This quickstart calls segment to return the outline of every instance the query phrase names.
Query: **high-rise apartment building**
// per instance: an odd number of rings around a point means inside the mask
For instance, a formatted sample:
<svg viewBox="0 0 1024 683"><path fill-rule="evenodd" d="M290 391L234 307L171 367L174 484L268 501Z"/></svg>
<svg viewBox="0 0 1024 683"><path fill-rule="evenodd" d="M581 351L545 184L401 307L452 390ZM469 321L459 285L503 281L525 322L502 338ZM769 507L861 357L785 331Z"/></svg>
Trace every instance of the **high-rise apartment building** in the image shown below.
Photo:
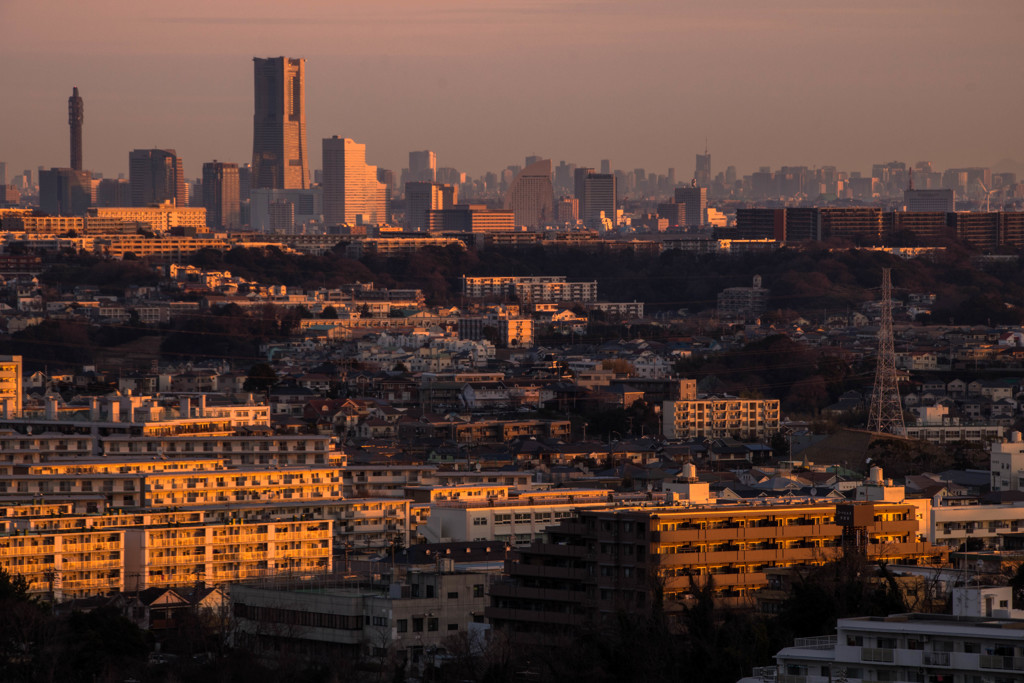
<svg viewBox="0 0 1024 683"><path fill-rule="evenodd" d="M84 106L77 87L73 87L73 93L68 102L70 134L70 167L75 170L81 171L83 167L82 138L82 127L84 119Z"/></svg>
<svg viewBox="0 0 1024 683"><path fill-rule="evenodd" d="M239 182L238 164L224 163L216 161L204 163L203 168L202 195L203 205L206 209L207 224L212 227L223 229L237 229L241 226L240 215Z"/></svg>
<svg viewBox="0 0 1024 683"><path fill-rule="evenodd" d="M307 153L304 90L305 59L278 58L254 58L254 107L252 188L289 189L305 189L309 187L309 173Z"/></svg>
<svg viewBox="0 0 1024 683"><path fill-rule="evenodd" d="M327 225L379 224L387 221L388 209L386 204L387 194L385 185L378 180L376 167L365 164L365 146L351 139L334 136L323 140L323 186L324 220Z"/></svg>
<svg viewBox="0 0 1024 683"><path fill-rule="evenodd" d="M504 209L513 211L516 225L534 228L550 225L555 219L554 210L551 160L541 159L526 166L514 179L505 198Z"/></svg>
<svg viewBox="0 0 1024 683"><path fill-rule="evenodd" d="M674 192L675 202L686 204L686 224L690 226L706 225L707 221L707 188L698 186L695 181L691 186L675 188Z"/></svg>
<svg viewBox="0 0 1024 683"><path fill-rule="evenodd" d="M584 217L584 223L588 228L600 230L606 227L605 220L610 220L613 227L616 223L616 180L614 175L589 173L584 180L582 209Z"/></svg>
<svg viewBox="0 0 1024 683"><path fill-rule="evenodd" d="M187 188L184 178L182 161L173 149L137 149L131 151L129 157L129 176L132 206L146 206L170 201L177 206L188 206Z"/></svg>
<svg viewBox="0 0 1024 683"><path fill-rule="evenodd" d="M437 164L436 155L433 151L427 150L422 151L413 151L409 153L409 174L406 180L416 182L436 182Z"/></svg>

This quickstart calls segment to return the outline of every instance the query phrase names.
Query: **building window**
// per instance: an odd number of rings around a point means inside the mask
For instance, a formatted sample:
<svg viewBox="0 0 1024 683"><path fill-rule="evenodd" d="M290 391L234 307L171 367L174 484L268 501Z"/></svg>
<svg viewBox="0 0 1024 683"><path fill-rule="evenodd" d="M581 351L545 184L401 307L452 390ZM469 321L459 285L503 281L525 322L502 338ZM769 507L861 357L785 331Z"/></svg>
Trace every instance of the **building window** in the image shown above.
<svg viewBox="0 0 1024 683"><path fill-rule="evenodd" d="M423 617L413 617L412 621L413 627L413 632L423 632Z"/></svg>
<svg viewBox="0 0 1024 683"><path fill-rule="evenodd" d="M484 584L475 584L473 587L473 598L479 598L484 597Z"/></svg>
<svg viewBox="0 0 1024 683"><path fill-rule="evenodd" d="M428 618L427 625L427 630L432 632L439 631L439 620L436 618Z"/></svg>
<svg viewBox="0 0 1024 683"><path fill-rule="evenodd" d="M449 591L447 594L447 598L450 599L458 599L459 595L457 591Z"/></svg>
<svg viewBox="0 0 1024 683"><path fill-rule="evenodd" d="M397 622L397 633L406 633L408 630L408 619L398 619Z"/></svg>
<svg viewBox="0 0 1024 683"><path fill-rule="evenodd" d="M450 631L457 631L458 629L458 624L456 623L449 623L447 626L447 630Z"/></svg>

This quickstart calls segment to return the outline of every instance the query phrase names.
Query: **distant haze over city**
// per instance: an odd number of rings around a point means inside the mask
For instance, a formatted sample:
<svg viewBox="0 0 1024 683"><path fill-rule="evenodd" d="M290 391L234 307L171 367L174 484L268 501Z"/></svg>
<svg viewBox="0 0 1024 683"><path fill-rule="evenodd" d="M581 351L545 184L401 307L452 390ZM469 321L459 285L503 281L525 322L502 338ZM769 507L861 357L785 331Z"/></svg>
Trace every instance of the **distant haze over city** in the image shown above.
<svg viewBox="0 0 1024 683"><path fill-rule="evenodd" d="M707 138L715 173L734 164L742 175L763 166L831 164L847 170L868 172L874 162L931 160L938 168L977 165L1024 173L1021 139L1024 2L900 2L822 3L818 0L783 2L688 3L673 1L544 0L501 5L451 0L431 2L216 2L140 3L119 0L0 3L4 105L0 110L0 156L10 170L67 165L67 98L77 85L85 102L84 167L111 176L127 172L129 149L173 147L184 160L187 177L199 176L203 161L250 162L252 153L253 57L306 57L306 97L310 168L320 168L320 139L338 134L366 145L367 162L396 170L406 165L409 150L434 149L439 164L477 175L521 162L529 154L590 165L609 158L613 168L677 169L679 179L689 178Z"/></svg>

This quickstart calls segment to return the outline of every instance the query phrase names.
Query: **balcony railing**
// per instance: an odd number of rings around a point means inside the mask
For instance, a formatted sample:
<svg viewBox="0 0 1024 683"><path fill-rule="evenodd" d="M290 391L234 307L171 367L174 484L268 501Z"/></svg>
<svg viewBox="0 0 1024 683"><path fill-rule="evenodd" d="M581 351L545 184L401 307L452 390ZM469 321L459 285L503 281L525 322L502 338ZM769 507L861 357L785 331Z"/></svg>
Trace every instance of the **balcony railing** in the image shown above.
<svg viewBox="0 0 1024 683"><path fill-rule="evenodd" d="M1024 671L1024 657L1020 657L993 655L981 655L979 661L980 667L984 669L992 669L1016 671Z"/></svg>
<svg viewBox="0 0 1024 683"><path fill-rule="evenodd" d="M890 648L873 648L863 647L861 653L861 661L868 662L875 662L890 663L894 662L894 651Z"/></svg>

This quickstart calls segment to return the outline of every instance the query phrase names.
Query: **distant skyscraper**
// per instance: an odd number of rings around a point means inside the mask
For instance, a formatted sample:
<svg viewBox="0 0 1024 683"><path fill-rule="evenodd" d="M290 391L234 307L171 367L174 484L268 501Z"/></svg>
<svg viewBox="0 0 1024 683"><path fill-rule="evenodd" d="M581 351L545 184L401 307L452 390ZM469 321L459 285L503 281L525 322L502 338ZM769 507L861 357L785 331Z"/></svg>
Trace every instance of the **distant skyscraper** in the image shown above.
<svg viewBox="0 0 1024 683"><path fill-rule="evenodd" d="M307 154L304 91L304 59L276 58L254 58L254 107L252 188L289 189L304 189L309 187L309 172Z"/></svg>
<svg viewBox="0 0 1024 683"><path fill-rule="evenodd" d="M427 150L422 151L413 151L409 153L409 174L407 180L413 182L436 182L437 178L437 164L436 155L433 151Z"/></svg>
<svg viewBox="0 0 1024 683"><path fill-rule="evenodd" d="M145 206L170 201L176 206L183 207L188 205L188 193L184 178L182 161L173 149L137 149L131 151L129 157L129 180L131 188L131 198L132 206Z"/></svg>
<svg viewBox="0 0 1024 683"><path fill-rule="evenodd" d="M383 186L385 195L386 215L382 223L390 223L392 216L392 205L395 183L395 175L393 170L377 167L377 179Z"/></svg>
<svg viewBox="0 0 1024 683"><path fill-rule="evenodd" d="M585 192L585 183L587 176L595 172L593 168L581 167L576 167L574 171L573 179L574 195L578 203L577 208L579 217L586 217Z"/></svg>
<svg viewBox="0 0 1024 683"><path fill-rule="evenodd" d="M698 185L702 187L706 187L710 186L712 178L711 171L711 155L705 148L705 154L696 154L696 162L694 178L696 179Z"/></svg>
<svg viewBox="0 0 1024 683"><path fill-rule="evenodd" d="M73 93L68 102L70 134L70 167L75 170L81 171L83 167L82 138L82 129L84 118L84 106L77 87L73 87Z"/></svg>
<svg viewBox="0 0 1024 683"><path fill-rule="evenodd" d="M204 163L202 183L202 205L206 208L207 226L223 229L236 229L240 227L239 173L237 164L214 161Z"/></svg>
<svg viewBox="0 0 1024 683"><path fill-rule="evenodd" d="M707 221L707 188L697 186L694 182L691 186L677 187L674 191L674 196L677 203L685 204L686 225L691 226L705 225Z"/></svg>
<svg viewBox="0 0 1024 683"><path fill-rule="evenodd" d="M452 210L458 201L458 190L456 186L424 182L410 182L405 184L406 212L406 226L412 229L425 229L429 227L429 215L431 211Z"/></svg>
<svg viewBox="0 0 1024 683"><path fill-rule="evenodd" d="M252 187L252 168L251 164L239 165L239 193L240 201L244 203L250 201L250 191Z"/></svg>
<svg viewBox="0 0 1024 683"><path fill-rule="evenodd" d="M574 191L573 181L575 168L575 164L567 164L562 160L555 169L554 176L554 184L557 191L562 194Z"/></svg>
<svg viewBox="0 0 1024 683"><path fill-rule="evenodd" d="M436 174L437 182L442 184L457 185L461 185L464 181L465 174L452 167L438 167Z"/></svg>
<svg viewBox="0 0 1024 683"><path fill-rule="evenodd" d="M6 162L0 162L0 186L7 185L7 181Z"/></svg>
<svg viewBox="0 0 1024 683"><path fill-rule="evenodd" d="M99 181L96 191L96 206L103 207L127 207L131 206L131 194L129 181L122 178L115 179L111 178L104 178Z"/></svg>
<svg viewBox="0 0 1024 683"><path fill-rule="evenodd" d="M91 204L92 187L91 176L88 172L67 168L53 168L39 172L39 195L40 209L47 214L61 216L79 216L84 214Z"/></svg>
<svg viewBox="0 0 1024 683"><path fill-rule="evenodd" d="M600 163L601 174L610 174L611 172L610 160L606 159L602 159Z"/></svg>
<svg viewBox="0 0 1024 683"><path fill-rule="evenodd" d="M323 195L325 224L330 225L378 224L387 222L386 190L384 184L377 179L377 167L365 164L365 146L350 139L335 137L323 139Z"/></svg>
<svg viewBox="0 0 1024 683"><path fill-rule="evenodd" d="M610 220L613 227L617 223L616 208L616 185L615 176L611 174L600 174L590 173L584 180L584 222L588 228L601 229L605 226L602 217Z"/></svg>
<svg viewBox="0 0 1024 683"><path fill-rule="evenodd" d="M553 189L551 177L552 169L551 161L547 159L535 161L524 168L514 179L505 198L504 209L513 211L516 225L534 228L552 224L556 219L553 208ZM528 161L534 157L528 157Z"/></svg>
<svg viewBox="0 0 1024 683"><path fill-rule="evenodd" d="M564 226L572 226L576 224L579 218L578 207L578 200L575 198L563 197L556 204L557 224Z"/></svg>

